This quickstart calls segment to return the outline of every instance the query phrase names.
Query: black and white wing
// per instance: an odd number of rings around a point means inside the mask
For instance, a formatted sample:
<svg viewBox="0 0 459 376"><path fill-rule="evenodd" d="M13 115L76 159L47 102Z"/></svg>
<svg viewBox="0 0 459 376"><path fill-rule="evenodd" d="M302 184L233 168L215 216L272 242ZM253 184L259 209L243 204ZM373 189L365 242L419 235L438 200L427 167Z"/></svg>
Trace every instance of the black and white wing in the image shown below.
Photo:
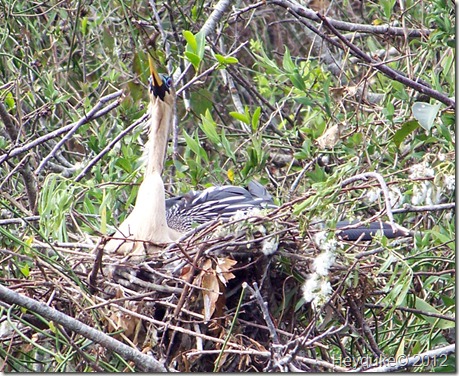
<svg viewBox="0 0 459 376"><path fill-rule="evenodd" d="M240 187L230 185L208 188L202 191L191 191L184 195L171 198L166 201L166 216L169 227L177 230L183 232L191 229L193 223L200 224L206 223L217 219L228 220L239 211L246 212L253 208L276 208L271 197L264 187L254 181L247 189Z"/></svg>

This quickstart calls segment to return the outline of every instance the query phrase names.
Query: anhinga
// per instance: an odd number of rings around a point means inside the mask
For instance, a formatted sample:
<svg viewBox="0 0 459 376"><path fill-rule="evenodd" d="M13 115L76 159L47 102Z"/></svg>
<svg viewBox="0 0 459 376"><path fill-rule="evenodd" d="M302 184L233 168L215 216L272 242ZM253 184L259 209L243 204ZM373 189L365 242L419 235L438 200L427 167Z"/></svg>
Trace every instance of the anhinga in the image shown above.
<svg viewBox="0 0 459 376"><path fill-rule="evenodd" d="M192 191L184 195L165 200L165 191L163 181L161 176L163 168L168 139L173 117L174 94L169 79L158 74L152 60L149 58L151 76L149 80L149 91L150 101L148 109L149 117L149 134L146 146L147 160L144 178L139 188L134 208L105 246L106 252L114 252L126 255L143 255L145 249L160 243L169 243L175 241L185 232L191 229L193 222L198 224L211 221L217 218L228 219L239 210L245 211L254 207L274 207L271 197L263 186L255 182L249 183L248 189L229 185L225 186L208 188L202 191Z"/></svg>
<svg viewBox="0 0 459 376"><path fill-rule="evenodd" d="M149 91L150 101L148 109L149 117L149 137L146 146L147 160L144 179L139 188L134 208L105 246L105 251L120 253L126 255L144 255L146 249L154 248L157 243L169 243L177 240L182 234L191 229L193 223L200 224L212 221L218 218L228 221L238 210L247 211L252 208L276 208L267 190L257 182L251 182L247 189L229 185L218 187L211 187L201 191L191 191L187 194L166 200L163 181L161 176L163 168L168 139L173 117L174 95L169 78L158 74L151 58L149 58L151 75L149 82ZM385 236L391 238L406 235L401 231L392 229L389 223L374 222L368 226L351 229L344 229L351 223L344 221L337 224L337 229L344 228L338 235L346 240L371 240L378 230L382 231Z"/></svg>

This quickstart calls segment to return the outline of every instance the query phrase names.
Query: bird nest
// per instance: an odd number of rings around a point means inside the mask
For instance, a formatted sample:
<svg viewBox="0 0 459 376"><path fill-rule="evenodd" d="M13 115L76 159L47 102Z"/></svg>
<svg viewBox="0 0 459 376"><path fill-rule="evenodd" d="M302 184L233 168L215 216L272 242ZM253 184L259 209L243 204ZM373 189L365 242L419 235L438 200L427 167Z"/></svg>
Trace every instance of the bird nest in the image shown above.
<svg viewBox="0 0 459 376"><path fill-rule="evenodd" d="M293 279L287 282L287 270L291 268L291 254L307 268L310 258L301 255L298 251L307 249L307 242L299 236L298 225L289 220L289 214L278 211L268 213L257 210L233 218L229 223L215 222L194 230L175 243L148 255L142 262L133 261L128 257L116 259L104 257L101 250L99 257L102 273L96 277L93 272L91 284L110 305L109 330L122 332L123 337L141 348L149 348L158 359L170 358L170 367L182 371L247 371L264 369L269 361L269 344L272 340L270 331L263 316L267 304L281 308L283 293L279 291L274 292L273 284L290 290L299 283Z"/></svg>
<svg viewBox="0 0 459 376"><path fill-rule="evenodd" d="M286 205L270 212L252 212L226 223L215 222L191 231L176 243L167 245L141 260L110 254L103 254L103 240L92 253L64 250L58 252L70 268L64 270L59 262L44 262L36 259L37 267L27 282L9 280L12 288L34 299L45 302L70 316L110 334L117 339L155 357L171 370L186 371L247 371L292 370L319 371L341 369L331 359L341 336L350 337L368 332L368 323L362 319L363 301L372 294L377 294L379 283L371 277L372 263L362 262L353 287L343 284L353 269L346 257L338 256L327 277L333 292L319 305L305 302L304 286L314 268L314 260L323 253L312 239L316 231L302 231L302 225L291 215L292 205ZM88 351L109 362L124 362L98 345L91 345ZM375 351L368 336L357 341L361 350Z"/></svg>

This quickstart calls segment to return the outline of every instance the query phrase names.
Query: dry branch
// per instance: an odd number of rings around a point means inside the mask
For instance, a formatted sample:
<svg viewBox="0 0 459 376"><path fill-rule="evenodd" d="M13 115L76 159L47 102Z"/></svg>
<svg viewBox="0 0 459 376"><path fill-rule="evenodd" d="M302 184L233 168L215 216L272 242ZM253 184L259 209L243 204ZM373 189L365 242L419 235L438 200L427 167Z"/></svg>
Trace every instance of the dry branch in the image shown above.
<svg viewBox="0 0 459 376"><path fill-rule="evenodd" d="M406 29L402 27L395 27L388 25L372 25L352 23L333 19L326 16L326 20L337 29L352 32L357 32L396 36L407 36L411 38L418 38L428 36L432 30L426 29L421 30L417 29ZM321 16L314 11L292 0L271 0L266 3L277 5L289 11L293 11L302 17L318 22L321 22Z"/></svg>
<svg viewBox="0 0 459 376"><path fill-rule="evenodd" d="M1 285L0 286L0 298L5 302L18 305L34 312L48 319L61 325L67 329L75 332L99 344L108 349L117 353L126 359L134 362L139 369L148 372L165 372L166 368L157 360L152 356L146 355L137 350L130 347L100 331L93 328L55 309L50 307L45 304L21 295Z"/></svg>

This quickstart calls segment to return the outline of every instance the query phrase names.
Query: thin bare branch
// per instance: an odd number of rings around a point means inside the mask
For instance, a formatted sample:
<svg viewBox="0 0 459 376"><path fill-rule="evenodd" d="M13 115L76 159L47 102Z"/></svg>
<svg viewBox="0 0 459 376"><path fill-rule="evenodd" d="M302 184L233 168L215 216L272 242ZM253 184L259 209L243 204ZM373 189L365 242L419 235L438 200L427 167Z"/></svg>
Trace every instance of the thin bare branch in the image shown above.
<svg viewBox="0 0 459 376"><path fill-rule="evenodd" d="M103 156L113 149L114 145L125 136L128 134L140 124L147 120L150 114L146 113L144 115L121 132L100 151L84 168L77 176L75 179L76 182L80 181L85 175L87 173L103 158Z"/></svg>
<svg viewBox="0 0 459 376"><path fill-rule="evenodd" d="M319 17L324 23L349 49L353 55L358 57L369 64L374 68L383 73L390 78L399 82L419 92L427 95L432 98L436 99L450 107L455 108L455 100L425 85L418 80L413 80L405 76L400 72L391 68L382 61L378 61L374 59L369 55L364 52L346 38L327 20L327 18L317 13Z"/></svg>
<svg viewBox="0 0 459 376"><path fill-rule="evenodd" d="M40 164L34 172L38 175L41 170L45 167L47 163L64 144L64 143L68 141L77 130L83 125L94 118L94 116L100 113L105 103L109 102L115 99L118 99L103 109L103 113L107 113L112 109L118 106L121 102L120 96L121 96L123 91L119 89L119 91L109 94L101 98L100 99L93 108L89 111L85 117L76 122L73 126L63 138L58 142L50 153L42 160Z"/></svg>
<svg viewBox="0 0 459 376"><path fill-rule="evenodd" d="M63 134L72 130L76 125L80 126L98 118L104 115L120 104L120 99L115 102L100 110L101 104L99 103L107 97L102 97L100 101L95 106L86 116L76 122L63 127L39 137L27 144L19 147L15 147L2 156L0 158L0 165L7 160L25 152L39 145L44 143L49 140L59 136ZM112 96L116 94L117 98L123 94L121 90L109 95ZM96 111L93 112L93 109L97 107ZM89 113L92 113L92 116L89 116ZM112 97L113 100L115 97Z"/></svg>

